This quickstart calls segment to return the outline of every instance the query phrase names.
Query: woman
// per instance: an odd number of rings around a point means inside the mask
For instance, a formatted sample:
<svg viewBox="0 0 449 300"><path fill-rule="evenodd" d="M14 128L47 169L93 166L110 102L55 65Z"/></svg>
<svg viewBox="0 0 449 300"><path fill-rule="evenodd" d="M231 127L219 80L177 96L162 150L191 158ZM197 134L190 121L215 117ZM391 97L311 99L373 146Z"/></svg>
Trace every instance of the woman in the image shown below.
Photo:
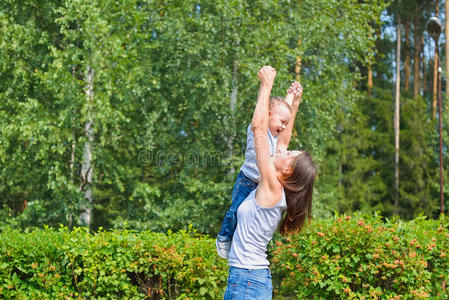
<svg viewBox="0 0 449 300"><path fill-rule="evenodd" d="M237 228L233 237L229 260L230 267L227 286L224 299L272 299L271 275L267 258L267 246L278 226L282 235L299 232L306 218L310 218L312 197L316 168L309 154L304 151L282 151L271 157L269 153L269 144L267 138L267 132L269 116L269 98L276 74L275 70L270 66L265 66L257 73L261 83L257 103L252 120L252 130L254 135L257 164L261 178L260 182L256 190L252 191L238 209L237 214ZM281 218L286 210L285 217L281 222Z"/></svg>

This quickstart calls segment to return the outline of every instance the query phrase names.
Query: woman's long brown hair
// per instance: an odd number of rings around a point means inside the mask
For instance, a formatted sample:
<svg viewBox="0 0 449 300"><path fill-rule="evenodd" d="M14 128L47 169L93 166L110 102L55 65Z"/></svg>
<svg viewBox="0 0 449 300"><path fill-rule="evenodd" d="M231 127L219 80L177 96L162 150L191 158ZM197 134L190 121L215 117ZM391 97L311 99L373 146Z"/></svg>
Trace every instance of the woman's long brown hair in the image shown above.
<svg viewBox="0 0 449 300"><path fill-rule="evenodd" d="M281 222L280 228L279 228L281 235L285 236L286 235L299 232L302 228L307 217L310 223L312 204L313 190L316 173L316 167L309 153L303 150L294 160L292 164L292 172L280 180L283 186L287 204L287 211L285 217Z"/></svg>

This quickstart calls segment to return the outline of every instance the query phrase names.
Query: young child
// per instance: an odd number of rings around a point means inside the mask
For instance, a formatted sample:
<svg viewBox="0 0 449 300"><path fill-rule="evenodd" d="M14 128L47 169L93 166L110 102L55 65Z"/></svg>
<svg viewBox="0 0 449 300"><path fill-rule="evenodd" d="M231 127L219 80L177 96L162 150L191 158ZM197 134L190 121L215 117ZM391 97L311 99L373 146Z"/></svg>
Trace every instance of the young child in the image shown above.
<svg viewBox="0 0 449 300"><path fill-rule="evenodd" d="M247 145L245 155L245 160L236 179L232 194L232 203L230 208L226 213L220 232L216 240L216 244L218 255L223 258L228 259L233 235L237 225L237 210L240 205L257 186L260 180L260 174L257 166L253 134L251 128L251 123L247 130ZM285 100L281 97L270 98L269 107L268 142L271 156L278 152L286 151L291 137L294 121L302 96L302 87L299 82L294 81L291 85L287 92Z"/></svg>

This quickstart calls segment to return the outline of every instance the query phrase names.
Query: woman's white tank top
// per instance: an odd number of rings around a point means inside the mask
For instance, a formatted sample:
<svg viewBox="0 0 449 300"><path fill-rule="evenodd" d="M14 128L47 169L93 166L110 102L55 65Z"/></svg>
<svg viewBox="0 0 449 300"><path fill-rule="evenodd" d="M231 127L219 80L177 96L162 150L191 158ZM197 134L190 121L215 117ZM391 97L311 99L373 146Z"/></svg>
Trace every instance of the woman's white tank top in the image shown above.
<svg viewBox="0 0 449 300"><path fill-rule="evenodd" d="M287 207L284 191L282 189L282 196L278 203L274 206L269 208L263 207L256 203L255 197L257 189L251 192L238 209L237 214L237 227L235 232L234 232L228 265L241 268L254 269L266 268L270 265L267 259L267 246L272 238L274 233L278 227L283 214Z"/></svg>

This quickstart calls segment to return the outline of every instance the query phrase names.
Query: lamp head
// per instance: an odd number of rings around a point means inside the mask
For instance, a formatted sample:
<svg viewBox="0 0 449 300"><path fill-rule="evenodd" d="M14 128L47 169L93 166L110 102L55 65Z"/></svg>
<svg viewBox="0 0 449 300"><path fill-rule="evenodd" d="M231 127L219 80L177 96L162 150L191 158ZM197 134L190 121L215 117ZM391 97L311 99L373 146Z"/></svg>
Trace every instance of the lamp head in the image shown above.
<svg viewBox="0 0 449 300"><path fill-rule="evenodd" d="M435 17L431 17L427 22L426 25L426 29L430 36L434 39L435 43L437 43L440 35L442 31L442 27L441 23L439 19Z"/></svg>

